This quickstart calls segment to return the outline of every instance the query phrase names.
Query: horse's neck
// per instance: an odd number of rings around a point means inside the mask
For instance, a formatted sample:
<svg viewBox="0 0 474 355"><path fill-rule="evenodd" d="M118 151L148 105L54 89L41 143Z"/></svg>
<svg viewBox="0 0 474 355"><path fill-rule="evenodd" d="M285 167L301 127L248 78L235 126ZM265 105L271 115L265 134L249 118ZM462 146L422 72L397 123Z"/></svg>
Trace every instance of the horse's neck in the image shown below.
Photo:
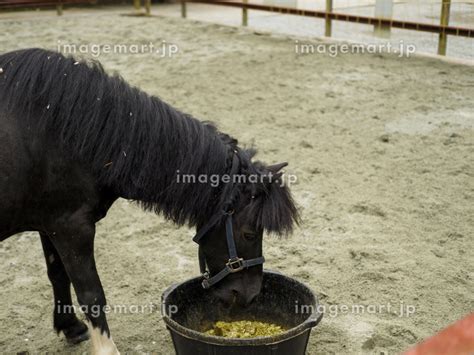
<svg viewBox="0 0 474 355"><path fill-rule="evenodd" d="M219 186L212 186L210 179L213 175L221 177L226 171L229 146L222 142L218 132L213 126L204 124L168 107L170 114L176 116L162 118L167 128L156 126L156 136L148 139L145 146L141 146L142 154L138 155L142 161L137 161L132 165L137 168L129 173L125 180L116 181L120 196L124 198L138 201L145 209L164 214L168 218L180 224L187 222L197 224L211 214L220 200L219 192L223 190L219 180ZM191 176L193 180L184 180L183 176ZM204 183L200 180L201 176L208 180Z"/></svg>

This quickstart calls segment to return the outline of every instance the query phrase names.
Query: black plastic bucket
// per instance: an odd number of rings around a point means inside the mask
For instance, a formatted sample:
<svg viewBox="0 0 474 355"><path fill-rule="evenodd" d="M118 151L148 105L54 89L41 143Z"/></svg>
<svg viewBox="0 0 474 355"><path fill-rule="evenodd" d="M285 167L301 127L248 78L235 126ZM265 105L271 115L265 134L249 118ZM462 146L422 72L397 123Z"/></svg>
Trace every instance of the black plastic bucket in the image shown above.
<svg viewBox="0 0 474 355"><path fill-rule="evenodd" d="M318 310L318 304L315 296L309 288L295 280L275 272L264 271L263 283L261 292L249 307L238 310L222 306L218 300L214 298L211 291L203 289L201 285L202 278L198 277L170 287L162 294L162 315L171 335L177 355L299 355L305 354L311 330L322 319L322 314ZM212 336L201 332L206 329L210 329L217 320L240 320L238 319L258 320L271 322L284 326L287 330L279 335L244 339Z"/></svg>

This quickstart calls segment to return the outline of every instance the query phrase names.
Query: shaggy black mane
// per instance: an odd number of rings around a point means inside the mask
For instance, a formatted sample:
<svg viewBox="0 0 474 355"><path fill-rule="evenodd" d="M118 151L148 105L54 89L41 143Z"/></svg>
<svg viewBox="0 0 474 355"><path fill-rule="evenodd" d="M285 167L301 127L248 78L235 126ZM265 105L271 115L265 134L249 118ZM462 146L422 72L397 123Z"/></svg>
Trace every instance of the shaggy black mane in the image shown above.
<svg viewBox="0 0 474 355"><path fill-rule="evenodd" d="M26 119L30 128L43 133L54 140L73 156L89 165L101 184L115 188L120 196L138 201L144 209L154 211L179 224L198 225L220 210L230 191L200 183L190 184L176 183L177 173L201 175L224 174L229 170L233 152L238 150L242 165L250 171L263 171L251 162L252 152L238 149L236 140L218 131L214 125L202 122L175 109L161 100L129 85L118 75L108 76L99 63L80 62L58 53L39 49L29 49L0 55L0 110L7 112L17 119ZM298 214L287 188L275 185L267 187L259 199L254 203L249 216L258 226L274 232L285 232L290 230Z"/></svg>

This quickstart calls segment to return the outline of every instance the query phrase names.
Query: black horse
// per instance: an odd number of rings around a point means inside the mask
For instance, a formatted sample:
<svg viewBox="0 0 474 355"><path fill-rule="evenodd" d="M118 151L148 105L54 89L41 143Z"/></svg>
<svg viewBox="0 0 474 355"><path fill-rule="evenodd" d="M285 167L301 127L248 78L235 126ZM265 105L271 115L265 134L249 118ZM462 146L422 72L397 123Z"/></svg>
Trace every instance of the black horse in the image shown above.
<svg viewBox="0 0 474 355"><path fill-rule="evenodd" d="M210 289L224 302L246 304L259 293L262 279L262 262L242 267L242 258L229 266L228 245L226 238L226 220L239 255L246 260L262 257L262 231L288 233L298 219L297 210L279 171L283 165L269 166L251 160L255 151L238 148L236 139L218 131L212 124L203 122L178 111L159 99L130 86L120 77L107 75L98 63L79 62L61 54L40 49L28 49L0 55L0 241L23 231L38 231L42 242L48 273L54 292L54 328L74 344L89 338L88 327L64 306L72 305L70 286L72 282L80 305L85 309L92 335L99 343L99 350L116 352L102 307L107 304L94 261L95 225L119 197L134 200L146 210L161 214L171 221L196 227L200 233L200 254L211 277L226 269L242 272L232 272ZM226 176L219 184L188 179L193 176ZM93 306L102 311L90 312ZM233 219L225 218L233 213Z"/></svg>

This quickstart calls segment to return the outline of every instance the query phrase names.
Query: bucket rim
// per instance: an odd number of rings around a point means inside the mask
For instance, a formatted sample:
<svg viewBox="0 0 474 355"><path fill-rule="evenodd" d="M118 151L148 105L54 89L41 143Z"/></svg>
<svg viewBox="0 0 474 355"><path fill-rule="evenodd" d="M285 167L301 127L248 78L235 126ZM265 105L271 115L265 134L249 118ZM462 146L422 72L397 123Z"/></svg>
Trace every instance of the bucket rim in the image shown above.
<svg viewBox="0 0 474 355"><path fill-rule="evenodd" d="M324 314L319 311L319 303L313 291L307 286L293 278L284 275L279 272L268 270L263 270L264 274L268 274L289 280L298 284L305 289L309 291L315 306L305 321L277 335L251 338L231 338L209 335L186 327L171 319L167 312L166 301L171 293L184 284L199 281L202 277L195 277L180 283L176 283L167 288L162 295L162 305L161 309L162 317L168 328L173 332L175 332L184 337L209 344L227 346L245 346L268 345L282 342L296 337L304 333L319 324Z"/></svg>

